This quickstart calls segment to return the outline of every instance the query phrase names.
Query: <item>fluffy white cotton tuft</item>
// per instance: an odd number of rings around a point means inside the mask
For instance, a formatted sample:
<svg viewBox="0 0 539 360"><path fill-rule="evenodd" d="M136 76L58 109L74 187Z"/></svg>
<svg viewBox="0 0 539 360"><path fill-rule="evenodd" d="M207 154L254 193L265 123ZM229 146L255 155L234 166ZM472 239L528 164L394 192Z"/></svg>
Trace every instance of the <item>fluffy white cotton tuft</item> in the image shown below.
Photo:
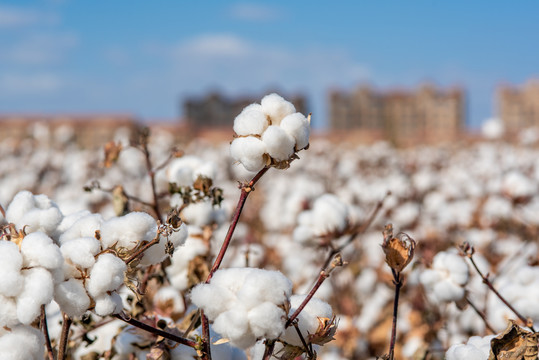
<svg viewBox="0 0 539 360"><path fill-rule="evenodd" d="M109 253L106 253L99 256L90 273L90 277L87 283L87 288L90 295L95 298L104 294L108 291L114 291L122 285L124 280L124 274L127 267L123 260Z"/></svg>
<svg viewBox="0 0 539 360"><path fill-rule="evenodd" d="M252 135L261 135L265 131L269 124L267 116L264 112L262 106L258 104L251 104L243 109L243 110L235 119L233 128L235 133L241 136Z"/></svg>
<svg viewBox="0 0 539 360"><path fill-rule="evenodd" d="M101 225L101 240L104 247L122 247L130 250L136 247L140 241L150 241L157 235L157 225L155 219L148 214L143 212L132 212L124 216L112 218Z"/></svg>
<svg viewBox="0 0 539 360"><path fill-rule="evenodd" d="M14 198L6 210L6 220L14 224L19 229L25 228L26 233L41 231L49 235L52 235L62 220L63 216L57 205L50 200L46 195L34 195L28 191L20 191Z"/></svg>
<svg viewBox="0 0 539 360"><path fill-rule="evenodd" d="M241 163L247 171L258 172L266 165L266 160L264 156L267 150L264 142L257 138L253 137L242 137L234 139L230 148L230 154L233 159Z"/></svg>
<svg viewBox="0 0 539 360"><path fill-rule="evenodd" d="M52 240L49 236L42 232L35 232L27 235L23 240L21 246L21 253L23 256L24 261L23 266L28 267L41 266L48 269L57 269L61 267L63 263L63 258L59 248Z"/></svg>
<svg viewBox="0 0 539 360"><path fill-rule="evenodd" d="M121 312L123 307L121 298L116 292L112 292L111 295L105 294L98 297L94 299L95 301L95 308L94 310L97 315L101 316L105 316Z"/></svg>
<svg viewBox="0 0 539 360"><path fill-rule="evenodd" d="M68 241L84 237L94 237L96 230L100 230L101 226L103 222L103 217L99 214L88 214L83 215L77 219L60 235L59 240L60 244L63 244Z"/></svg>
<svg viewBox="0 0 539 360"><path fill-rule="evenodd" d="M95 263L95 256L101 251L101 245L99 241L92 237L83 237L81 238L71 240L63 244L60 249L64 258L70 260L75 265L84 269L91 268Z"/></svg>
<svg viewBox="0 0 539 360"><path fill-rule="evenodd" d="M40 314L41 310L41 305L47 304L52 300L54 285L51 273L45 269L40 267L37 267L21 271L24 277L24 286L22 291L17 298L17 316L21 323L28 325L32 323Z"/></svg>
<svg viewBox="0 0 539 360"><path fill-rule="evenodd" d="M0 358L7 360L42 360L44 352L44 338L42 334L39 330L28 326L20 325L13 328L8 332L0 337Z"/></svg>
<svg viewBox="0 0 539 360"><path fill-rule="evenodd" d="M267 152L271 157L279 161L288 160L294 152L295 140L292 135L288 134L285 130L278 126L269 126L262 136L262 140L266 146Z"/></svg>
<svg viewBox="0 0 539 360"><path fill-rule="evenodd" d="M23 278L20 272L23 263L23 259L16 244L5 240L0 240L0 295L8 296L15 296L19 294L23 287Z"/></svg>
<svg viewBox="0 0 539 360"><path fill-rule="evenodd" d="M72 278L57 285L54 294L54 299L65 313L71 317L82 316L90 306L90 299L87 294L82 281L78 280Z"/></svg>
<svg viewBox="0 0 539 360"><path fill-rule="evenodd" d="M264 97L261 101L261 106L265 114L267 114L270 119L271 123L270 125L280 125L282 119L288 115L292 114L296 112L296 110L293 104L287 101L275 92Z"/></svg>
<svg viewBox="0 0 539 360"><path fill-rule="evenodd" d="M2 295L0 295L0 327L6 326L11 328L19 323L19 319L17 317L17 305L15 299L10 297L5 297Z"/></svg>
<svg viewBox="0 0 539 360"><path fill-rule="evenodd" d="M491 340L496 336L492 335L482 337L474 336L469 339L466 344L459 344L451 346L448 350L445 355L445 360L487 360L489 356L491 345Z"/></svg>
<svg viewBox="0 0 539 360"><path fill-rule="evenodd" d="M308 120L303 114L299 113L295 113L285 117L279 126L295 139L295 146L296 150L300 150L305 148L309 144L310 130L310 125Z"/></svg>
<svg viewBox="0 0 539 360"><path fill-rule="evenodd" d="M469 271L466 263L462 257L457 254L450 252L439 252L433 259L432 269L425 269L420 276L420 282L425 288L429 297L436 302L446 302L457 301L463 298L465 294L464 286L468 282L469 276Z"/></svg>

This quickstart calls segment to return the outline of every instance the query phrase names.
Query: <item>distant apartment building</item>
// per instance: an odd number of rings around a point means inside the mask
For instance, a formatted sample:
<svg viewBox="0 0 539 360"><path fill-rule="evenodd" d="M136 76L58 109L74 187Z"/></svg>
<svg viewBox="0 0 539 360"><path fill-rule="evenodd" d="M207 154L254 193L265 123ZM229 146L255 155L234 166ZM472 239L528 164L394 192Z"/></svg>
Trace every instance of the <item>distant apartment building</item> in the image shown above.
<svg viewBox="0 0 539 360"><path fill-rule="evenodd" d="M500 86L498 90L498 115L501 119L504 125L505 130L509 135L517 133L520 130L532 127L539 127L539 79L529 81L519 88L506 85Z"/></svg>
<svg viewBox="0 0 539 360"><path fill-rule="evenodd" d="M69 136L70 140L82 147L89 148L101 146L110 141L120 132L129 137L133 136L140 127L140 125L135 118L129 115L117 114L53 115L37 115L5 114L0 116L0 140L9 139L18 141L35 136L36 129L41 129L49 134L50 141L54 141L55 136Z"/></svg>
<svg viewBox="0 0 539 360"><path fill-rule="evenodd" d="M382 92L376 91L367 86L363 86L350 93L334 91L330 94L330 126L332 130L360 130L372 133L373 136L387 139L399 145L412 145L416 143L435 143L455 140L460 132L463 125L465 116L464 93L462 89L457 88L446 90L438 89L430 85L425 85L414 91L392 91Z"/></svg>
<svg viewBox="0 0 539 360"><path fill-rule="evenodd" d="M229 98L213 91L204 97L187 99L183 104L184 110L184 115L191 129L202 129L215 128L232 129L233 123L236 116L241 112L243 108L252 103L259 102L261 98L251 97L247 97ZM295 96L285 98L293 103L297 111L306 114L306 100L304 96Z"/></svg>

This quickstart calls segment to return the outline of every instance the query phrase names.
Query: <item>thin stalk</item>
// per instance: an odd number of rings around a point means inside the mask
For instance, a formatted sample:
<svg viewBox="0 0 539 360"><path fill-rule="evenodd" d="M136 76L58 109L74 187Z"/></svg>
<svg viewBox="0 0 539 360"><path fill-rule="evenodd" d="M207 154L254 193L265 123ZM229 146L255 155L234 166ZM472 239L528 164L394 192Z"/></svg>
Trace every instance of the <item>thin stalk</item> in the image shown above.
<svg viewBox="0 0 539 360"><path fill-rule="evenodd" d="M60 339L57 358L58 360L62 360L66 359L67 353L67 347L69 339L69 333L70 327L72 323L72 319L66 314L62 312L63 320L62 329Z"/></svg>
<svg viewBox="0 0 539 360"><path fill-rule="evenodd" d="M209 324L207 316L205 315L203 310L201 308L201 314L202 330L203 340L204 352L202 358L204 360L210 360L212 359L211 352Z"/></svg>
<svg viewBox="0 0 539 360"><path fill-rule="evenodd" d="M241 193L234 213L233 218L228 230L224 241L207 278L205 283L209 283L213 275L219 268L223 260L225 254L230 243L237 224L239 220L242 210L249 195L253 190L254 186L258 181L269 169L269 167L265 167L256 174L250 182L246 184L241 186Z"/></svg>
<svg viewBox="0 0 539 360"><path fill-rule="evenodd" d="M273 354L274 349L275 345L275 340L266 340L264 354L262 360L270 360L270 359Z"/></svg>
<svg viewBox="0 0 539 360"><path fill-rule="evenodd" d="M194 348L198 345L195 341L178 336L173 334L154 327L135 319L131 317L127 317L125 314L119 315L121 314L113 314L114 317L123 321L133 326L151 333L187 346Z"/></svg>
<svg viewBox="0 0 539 360"><path fill-rule="evenodd" d="M160 209L159 210L158 195L156 190L155 177L155 172L152 166L147 141L143 141L143 151L145 158L146 165L149 177L150 177L151 187L153 199L153 204L152 208L154 211L158 220L162 220Z"/></svg>
<svg viewBox="0 0 539 360"><path fill-rule="evenodd" d="M47 354L48 359L50 360L54 360L54 355L50 339L47 322L46 314L45 309L45 305L41 305L41 327L44 335Z"/></svg>
<svg viewBox="0 0 539 360"><path fill-rule="evenodd" d="M395 292L393 312L392 330L391 335L389 351L389 360L394 360L394 350L396 339L397 320L398 314L398 305L400 290L403 285L402 279L400 277L400 273L399 273L392 269L394 280L395 288L396 286Z"/></svg>
<svg viewBox="0 0 539 360"><path fill-rule="evenodd" d="M465 298L467 302L478 315L480 316L484 323L486 327L492 334L496 334L496 332L489 323L484 313L478 309L476 305L467 297Z"/></svg>
<svg viewBox="0 0 539 360"><path fill-rule="evenodd" d="M291 325L307 304L312 298L316 292L325 280L325 279L329 277L329 272L328 274L325 270L321 271L317 280L315 284L310 291L304 300L292 315L290 316L285 325L285 328L287 328Z"/></svg>
<svg viewBox="0 0 539 360"><path fill-rule="evenodd" d="M313 354L310 348L302 334L296 321L294 321L293 324L294 327L298 336L299 337L301 342L304 347L305 351L307 354L309 359L313 358Z"/></svg>
<svg viewBox="0 0 539 360"><path fill-rule="evenodd" d="M158 230L158 232L154 239L153 239L149 242L143 246L132 255L125 261L126 264L130 264L133 261L145 251L152 246L158 243L159 241L160 236L160 232Z"/></svg>
<svg viewBox="0 0 539 360"><path fill-rule="evenodd" d="M536 331L531 323L530 325L528 318L526 318L511 305L495 288L487 276L484 275L478 267L473 258L472 253L467 256L472 264L476 271L482 279L483 283L485 283L490 290L505 304L526 326L530 328L530 329L534 334Z"/></svg>

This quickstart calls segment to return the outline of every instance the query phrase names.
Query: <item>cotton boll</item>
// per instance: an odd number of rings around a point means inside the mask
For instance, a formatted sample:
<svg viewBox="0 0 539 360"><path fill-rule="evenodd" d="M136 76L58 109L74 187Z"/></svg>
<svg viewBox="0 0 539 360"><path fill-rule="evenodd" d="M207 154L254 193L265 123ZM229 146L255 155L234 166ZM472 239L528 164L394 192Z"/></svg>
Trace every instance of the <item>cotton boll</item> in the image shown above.
<svg viewBox="0 0 539 360"><path fill-rule="evenodd" d="M235 119L233 128L235 133L241 136L252 135L261 135L265 131L268 126L268 120L266 115L263 110L262 106L258 104L251 104L243 109L243 110Z"/></svg>
<svg viewBox="0 0 539 360"><path fill-rule="evenodd" d="M261 101L262 110L268 115L271 121L271 125L280 125L282 119L288 115L292 114L296 112L296 110L293 104L287 101L277 94L275 92L264 97Z"/></svg>
<svg viewBox="0 0 539 360"><path fill-rule="evenodd" d="M232 291L224 287L211 285L212 284L200 284L192 289L190 296L192 303L198 307L204 309L205 314L210 320L214 320L220 314L229 309L232 304L236 299L236 297Z"/></svg>
<svg viewBox="0 0 539 360"><path fill-rule="evenodd" d="M121 312L123 308L122 301L121 297L115 292L110 295L105 294L95 298L95 308L94 310L97 315L101 316L105 316Z"/></svg>
<svg viewBox="0 0 539 360"><path fill-rule="evenodd" d="M81 237L83 238L74 239L63 244L60 249L62 254L64 258L69 260L75 265L80 267L84 269L91 268L95 263L95 256L99 253L101 249L101 245L99 241L92 237Z"/></svg>
<svg viewBox="0 0 539 360"><path fill-rule="evenodd" d="M51 236L62 220L63 216L57 206L49 198L44 195L34 195L28 191L20 191L14 198L6 210L6 218L8 222L14 223L17 228L21 229L26 226L26 233L38 231L43 231Z"/></svg>
<svg viewBox="0 0 539 360"><path fill-rule="evenodd" d="M23 290L23 278L20 272L23 263L23 259L16 244L5 240L0 240L0 295L9 296L16 296Z"/></svg>
<svg viewBox="0 0 539 360"><path fill-rule="evenodd" d="M235 309L227 311L219 315L215 320L213 324L213 329L222 336L229 339L232 345L245 349L256 344L256 338L249 330L249 325L247 315L244 309L236 308Z"/></svg>
<svg viewBox="0 0 539 360"><path fill-rule="evenodd" d="M174 159L168 166L166 171L168 182L175 183L179 186L190 186L193 184L194 176L195 169L201 165L201 160L197 157L188 155L180 158Z"/></svg>
<svg viewBox="0 0 539 360"><path fill-rule="evenodd" d="M320 299L312 298L307 304L297 318L298 320L298 325L304 339L308 339L309 334L313 334L317 331L319 324L318 318L332 318L333 312L330 305ZM302 343L294 327L288 327L281 338L289 344L302 347ZM293 295L290 299L290 306L291 306L289 315L292 315L305 299L306 295Z"/></svg>
<svg viewBox="0 0 539 360"><path fill-rule="evenodd" d="M269 126L266 130L262 136L262 140L266 146L267 152L271 157L278 161L288 160L292 155L294 153L295 139L283 129L278 126Z"/></svg>
<svg viewBox="0 0 539 360"><path fill-rule="evenodd" d="M6 326L11 328L19 323L17 316L17 306L16 302L14 298L6 297L0 294L0 328Z"/></svg>
<svg viewBox="0 0 539 360"><path fill-rule="evenodd" d="M484 337L474 336L470 338L466 344L458 344L451 346L448 350L445 355L445 359L450 360L488 360L491 345L490 343L494 335L490 335Z"/></svg>
<svg viewBox="0 0 539 360"><path fill-rule="evenodd" d="M154 303L157 308L170 310L174 313L180 314L185 311L185 306L184 301L181 295L174 287L170 286L162 286L156 293L153 299Z"/></svg>
<svg viewBox="0 0 539 360"><path fill-rule="evenodd" d="M252 308L258 304L267 301L277 305L284 304L287 299L290 295L292 290L292 282L279 271L274 271L251 268L245 268L251 270L237 293L238 298L240 298L242 303L248 308Z"/></svg>
<svg viewBox="0 0 539 360"><path fill-rule="evenodd" d="M24 288L17 298L17 316L22 324L30 325L40 314L41 309L41 305L49 303L52 299L54 286L51 274L43 268L37 267L21 271L24 277Z"/></svg>
<svg viewBox="0 0 539 360"><path fill-rule="evenodd" d="M435 301L448 302L461 300L465 293L463 286L468 282L469 276L469 271L467 265L462 257L454 253L448 252L440 252L434 257L433 262L432 269L427 269L422 272L419 279L421 283L425 288L429 297Z"/></svg>
<svg viewBox="0 0 539 360"><path fill-rule="evenodd" d="M58 304L63 312L64 312L71 317L75 317L82 316L90 306L90 299L87 294L82 281L71 278L64 282L59 283L55 288L54 299Z"/></svg>
<svg viewBox="0 0 539 360"><path fill-rule="evenodd" d="M283 129L294 138L296 143L295 146L296 150L300 150L305 148L309 143L310 129L310 125L308 120L303 114L299 113L295 113L285 117L279 126Z"/></svg>
<svg viewBox="0 0 539 360"><path fill-rule="evenodd" d="M63 258L59 247L53 243L52 239L43 232L35 232L27 235L23 240L21 246L21 254L23 255L24 261L23 266L28 267L41 266L48 269L53 269L60 268L63 262Z"/></svg>
<svg viewBox="0 0 539 360"><path fill-rule="evenodd" d="M201 228L212 223L214 219L214 208L211 202L205 201L191 204L184 209L181 214L182 218L187 224L196 226Z"/></svg>
<svg viewBox="0 0 539 360"><path fill-rule="evenodd" d="M124 274L127 267L123 260L109 253L106 253L99 256L90 273L90 277L87 282L86 285L90 295L95 298L103 294L108 291L113 291L122 285L124 280Z"/></svg>
<svg viewBox="0 0 539 360"><path fill-rule="evenodd" d="M175 248L179 247L185 244L186 241L188 236L188 229L186 224L182 223L179 228L174 231L168 238L168 240L172 243Z"/></svg>
<svg viewBox="0 0 539 360"><path fill-rule="evenodd" d="M147 266L157 264L161 262L166 259L168 255L165 250L166 250L166 239L160 236L159 242L153 245L144 251L144 254L140 261L140 266Z"/></svg>
<svg viewBox="0 0 539 360"><path fill-rule="evenodd" d="M20 325L11 329L7 334L0 336L0 358L7 360L42 360L44 352L44 338L42 334L39 330L28 326Z"/></svg>
<svg viewBox="0 0 539 360"><path fill-rule="evenodd" d="M104 247L111 247L116 245L116 247L122 247L130 250L136 247L140 241L150 241L157 235L157 225L155 219L148 214L143 212L132 212L124 216L113 218L103 223L101 227L101 240Z"/></svg>
<svg viewBox="0 0 539 360"><path fill-rule="evenodd" d="M284 330L285 320L286 315L283 309L280 308L273 303L269 302L265 302L249 310L248 315L249 324L252 332L258 338L262 338L275 339L279 337Z"/></svg>
<svg viewBox="0 0 539 360"><path fill-rule="evenodd" d="M77 214L77 219L73 221L73 223L67 227L65 231L60 235L59 240L60 244L64 244L68 241L84 237L94 237L97 229L99 231L104 220L102 216L99 214L82 213L80 217Z"/></svg>
<svg viewBox="0 0 539 360"><path fill-rule="evenodd" d="M256 137L248 136L250 137L243 137L237 138L231 143L230 152L231 157L236 161L240 162L244 166L246 170L253 172L257 172L266 166L266 159L264 155L267 151L265 143Z"/></svg>

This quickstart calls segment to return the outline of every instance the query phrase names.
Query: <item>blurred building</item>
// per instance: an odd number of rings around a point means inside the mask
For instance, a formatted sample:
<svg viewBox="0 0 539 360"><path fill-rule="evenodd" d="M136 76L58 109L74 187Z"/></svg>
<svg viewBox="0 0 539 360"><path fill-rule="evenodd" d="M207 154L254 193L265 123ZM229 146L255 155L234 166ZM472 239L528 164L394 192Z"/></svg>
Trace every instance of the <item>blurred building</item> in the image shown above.
<svg viewBox="0 0 539 360"><path fill-rule="evenodd" d="M191 98L187 99L183 104L184 114L190 128L196 130L205 130L209 128L219 129L228 129L231 131L235 117L248 105L260 101L260 97L246 97L228 98L217 92L213 92L203 97ZM293 103L297 111L306 115L306 100L304 96L297 95L285 98Z"/></svg>
<svg viewBox="0 0 539 360"><path fill-rule="evenodd" d="M520 130L532 127L539 127L539 79L529 81L520 87L515 87L507 85L500 86L498 90L498 115L501 119L504 125L505 131L509 134L515 134Z"/></svg>
<svg viewBox="0 0 539 360"><path fill-rule="evenodd" d="M455 88L447 90L438 89L431 85L424 85L415 91L396 91L378 92L367 86L363 86L350 93L339 91L330 92L330 126L332 130L339 131L360 130L369 133L373 136L387 139L398 145L412 145L416 143L434 143L452 141L457 138L465 122L465 101L463 89Z"/></svg>
<svg viewBox="0 0 539 360"><path fill-rule="evenodd" d="M110 141L114 140L114 137L120 134L126 137L131 138L140 127L136 119L129 115L105 114L100 114L96 115L0 115L0 140L11 139L15 141L19 141L28 138L34 138L38 137L43 138L48 137L47 141L54 141L61 138L73 142L82 147L88 148L101 146Z"/></svg>

